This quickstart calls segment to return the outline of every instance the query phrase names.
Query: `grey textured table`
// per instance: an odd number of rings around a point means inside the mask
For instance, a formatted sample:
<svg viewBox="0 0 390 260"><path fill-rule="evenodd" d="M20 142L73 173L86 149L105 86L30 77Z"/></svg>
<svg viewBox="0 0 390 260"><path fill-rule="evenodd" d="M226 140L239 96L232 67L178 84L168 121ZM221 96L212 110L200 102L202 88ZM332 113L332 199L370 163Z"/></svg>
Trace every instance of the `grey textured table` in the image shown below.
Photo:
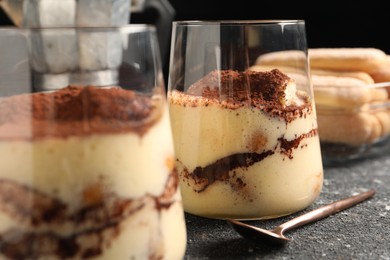
<svg viewBox="0 0 390 260"><path fill-rule="evenodd" d="M187 248L185 259L344 259L360 259L364 260L377 259L390 259L390 155L386 155L373 159L361 160L346 164L334 166L326 166L324 170L324 184L322 192L317 201L309 208L301 212L285 217L273 220L250 222L264 228L272 228L302 213L332 202L373 188L377 191L374 197L357 205L331 216L288 232L287 236L293 240L282 246L257 243L243 238L234 231L226 221L209 219L186 214L187 234Z"/></svg>

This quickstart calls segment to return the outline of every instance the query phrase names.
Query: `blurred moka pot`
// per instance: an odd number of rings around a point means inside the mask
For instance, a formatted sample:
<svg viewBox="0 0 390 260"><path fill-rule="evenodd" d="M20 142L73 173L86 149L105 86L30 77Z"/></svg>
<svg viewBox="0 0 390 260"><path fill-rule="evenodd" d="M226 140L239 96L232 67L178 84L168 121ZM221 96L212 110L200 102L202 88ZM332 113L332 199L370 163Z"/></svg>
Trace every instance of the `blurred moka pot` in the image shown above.
<svg viewBox="0 0 390 260"><path fill-rule="evenodd" d="M0 0L0 4L16 26L28 29L29 59L33 87L38 91L57 89L70 84L85 85L87 82L102 86L109 85L115 85L118 81L118 71L122 58L122 45L127 43L122 40L119 31L103 29L109 27L118 27L129 23L131 10L131 0L6 0ZM77 30L81 27L94 27L94 29ZM100 26L102 30L95 29Z"/></svg>
<svg viewBox="0 0 390 260"><path fill-rule="evenodd" d="M63 26L117 26L129 23L131 0L43 0L0 0L0 5L17 27L40 27Z"/></svg>

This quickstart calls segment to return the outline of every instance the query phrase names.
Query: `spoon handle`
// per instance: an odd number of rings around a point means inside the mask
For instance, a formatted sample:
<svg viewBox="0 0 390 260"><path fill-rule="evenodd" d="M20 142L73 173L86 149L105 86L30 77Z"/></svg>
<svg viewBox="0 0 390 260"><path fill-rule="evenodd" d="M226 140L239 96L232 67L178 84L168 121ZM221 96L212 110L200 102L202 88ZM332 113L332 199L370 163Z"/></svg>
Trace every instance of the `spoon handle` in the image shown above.
<svg viewBox="0 0 390 260"><path fill-rule="evenodd" d="M360 194L343 199L321 207L295 218L279 226L279 231L285 231L290 230L295 228L315 221L329 216L333 214L348 208L361 202L371 197L375 194L375 190L370 190Z"/></svg>

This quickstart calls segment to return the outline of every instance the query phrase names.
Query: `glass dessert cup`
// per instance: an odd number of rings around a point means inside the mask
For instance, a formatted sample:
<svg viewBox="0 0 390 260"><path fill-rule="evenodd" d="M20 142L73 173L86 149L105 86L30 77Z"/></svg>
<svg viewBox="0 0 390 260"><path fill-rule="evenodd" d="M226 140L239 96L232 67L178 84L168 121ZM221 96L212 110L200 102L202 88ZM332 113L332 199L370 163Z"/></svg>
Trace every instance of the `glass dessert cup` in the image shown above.
<svg viewBox="0 0 390 260"><path fill-rule="evenodd" d="M323 180L323 169L312 87L310 82L304 21L179 21L173 23L168 91L168 101L175 146L176 159L184 208L186 212L199 216L222 219L231 218L246 220L274 218L290 214L306 208L314 202L321 192ZM294 61L293 69L301 80L289 77L284 69L271 66L266 68L254 66L259 58L266 53L294 49L299 53Z"/></svg>
<svg viewBox="0 0 390 260"><path fill-rule="evenodd" d="M174 161L174 148L155 28L144 25L129 25L120 27L94 28L65 28L9 29L0 30L0 42L13 41L8 37L22 39L27 50L10 50L16 52L25 51L29 76L7 78L9 74L0 74L1 83L0 95L0 258L23 259L182 259L185 253L186 233L183 208ZM78 48L71 58L60 55L63 41L65 37L79 44L89 37L94 48ZM3 83L18 85L27 78L31 78L30 85L3 89ZM37 44L42 44L41 52L37 52ZM72 40L72 35L85 38Z"/></svg>

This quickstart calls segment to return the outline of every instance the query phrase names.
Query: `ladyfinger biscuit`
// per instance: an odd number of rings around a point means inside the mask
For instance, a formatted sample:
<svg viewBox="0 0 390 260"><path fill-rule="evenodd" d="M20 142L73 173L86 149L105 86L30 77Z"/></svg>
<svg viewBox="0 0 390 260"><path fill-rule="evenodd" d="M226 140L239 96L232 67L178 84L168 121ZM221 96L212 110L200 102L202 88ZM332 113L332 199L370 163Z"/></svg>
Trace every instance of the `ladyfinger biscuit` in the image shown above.
<svg viewBox="0 0 390 260"><path fill-rule="evenodd" d="M382 126L379 120L376 116L366 112L359 112L361 113L329 114L319 114L317 118L319 135L321 141L326 142L346 144L356 146L364 144L371 143L382 136Z"/></svg>
<svg viewBox="0 0 390 260"><path fill-rule="evenodd" d="M320 69L324 69L344 71L356 71L373 72L379 69L385 64L387 60L386 53L379 49L373 48L315 48L313 49L309 49L308 54L309 52L310 63L312 68Z"/></svg>
<svg viewBox="0 0 390 260"><path fill-rule="evenodd" d="M255 64L259 65L280 66L299 67L303 67L307 61L307 55L305 52L296 50L288 50L284 51L280 51L267 53L259 56L256 60Z"/></svg>
<svg viewBox="0 0 390 260"><path fill-rule="evenodd" d="M390 110L387 110L383 111L379 111L374 113L374 114L377 118L381 125L381 136L386 136L390 134Z"/></svg>
<svg viewBox="0 0 390 260"><path fill-rule="evenodd" d="M325 76L343 77L347 77L354 78L364 81L367 84L372 84L376 82L374 80L369 73L361 71L342 71L330 70L312 69L311 72L312 75Z"/></svg>
<svg viewBox="0 0 390 260"><path fill-rule="evenodd" d="M388 99L390 94L390 83L388 89L381 87L370 87L370 85L376 83L369 73L360 71L343 71L321 70L315 70L317 69L311 71L313 76L315 75L316 82L313 83L313 85L317 85L317 80L321 81L324 77L339 77L340 79L347 78L352 78L360 80L364 82L364 85L358 84L357 87L362 88L363 95L367 88L368 90L369 98L368 102L380 101L384 101ZM340 87L353 87L348 84L345 86L338 84L333 85L333 86ZM331 85L328 87L333 87ZM341 83L341 80L338 82ZM353 90L356 91L357 89ZM318 84L321 85L321 83Z"/></svg>
<svg viewBox="0 0 390 260"><path fill-rule="evenodd" d="M376 82L390 82L390 55L387 55L387 61L382 67L377 69L377 70L370 72L371 76L374 80Z"/></svg>
<svg viewBox="0 0 390 260"><path fill-rule="evenodd" d="M377 88L368 88L366 81L350 77L343 77L320 75L312 75L312 80L315 100L317 105L335 107L349 109L357 109L367 103L375 101L386 101L388 98L388 94L385 89Z"/></svg>
<svg viewBox="0 0 390 260"><path fill-rule="evenodd" d="M308 54L310 61L310 67L313 69L321 69L341 71L354 71L373 72L382 67L386 62L387 57L386 53L379 49L373 48L312 48L308 50ZM281 51L264 54L258 57L256 61L257 64L268 65L301 66L305 61L305 55L303 51L289 50L287 51Z"/></svg>

